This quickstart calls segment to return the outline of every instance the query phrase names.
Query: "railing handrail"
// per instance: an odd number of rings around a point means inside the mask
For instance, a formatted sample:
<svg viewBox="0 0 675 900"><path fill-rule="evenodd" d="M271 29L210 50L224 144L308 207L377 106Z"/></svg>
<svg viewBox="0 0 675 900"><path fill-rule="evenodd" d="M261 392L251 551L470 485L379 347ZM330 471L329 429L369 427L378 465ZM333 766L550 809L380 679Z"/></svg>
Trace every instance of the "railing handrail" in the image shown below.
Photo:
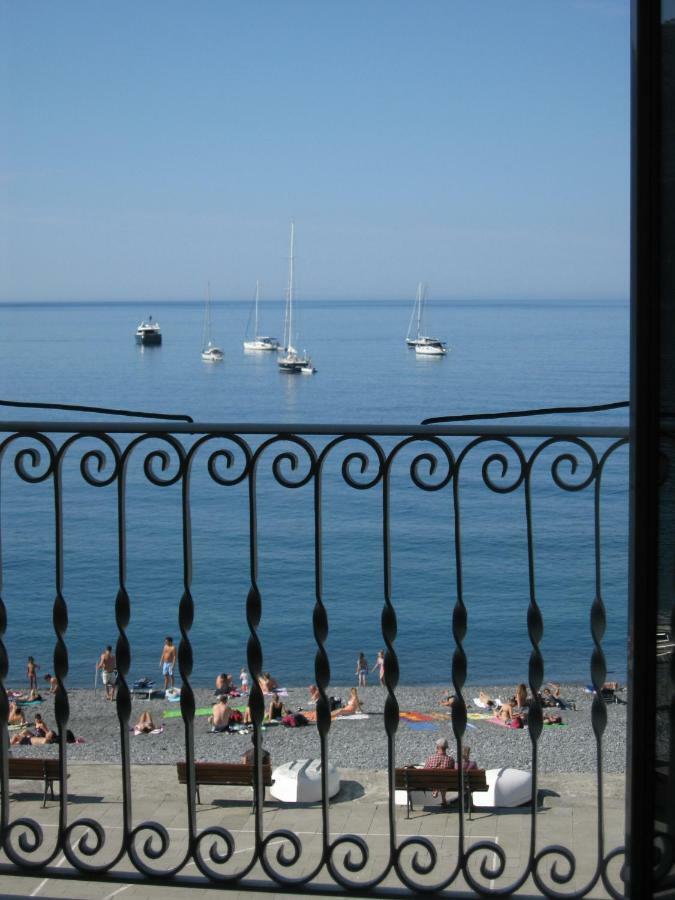
<svg viewBox="0 0 675 900"><path fill-rule="evenodd" d="M320 435L423 436L427 435L444 436L508 435L515 437L544 437L549 436L603 438L624 438L629 436L629 426L611 426L579 424L575 425L491 425L476 423L465 425L376 424L370 423L314 423L276 422L268 423L246 422L151 422L137 421L131 422L105 421L13 420L0 423L0 433L34 432L59 433L85 432L95 434L103 433L134 434L142 433L203 434L288 434Z"/></svg>

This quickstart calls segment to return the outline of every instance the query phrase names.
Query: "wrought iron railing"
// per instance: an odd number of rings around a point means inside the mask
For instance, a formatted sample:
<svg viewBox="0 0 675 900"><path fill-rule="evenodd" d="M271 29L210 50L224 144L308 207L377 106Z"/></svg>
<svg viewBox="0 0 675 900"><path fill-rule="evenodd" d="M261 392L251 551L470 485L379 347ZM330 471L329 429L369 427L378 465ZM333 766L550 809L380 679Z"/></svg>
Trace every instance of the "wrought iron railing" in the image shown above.
<svg viewBox="0 0 675 900"><path fill-rule="evenodd" d="M602 747L607 715L601 691L607 673L603 644L606 622L602 591L601 520L603 475L617 450L628 442L626 427L378 426L233 425L106 423L9 422L1 427L0 474L6 477L11 459L17 477L27 485L50 484L53 491L55 596L53 606L55 698L60 792L56 840L48 841L37 817L13 818L9 784L7 679L9 661L4 637L13 612L0 599L0 680L1 874L212 886L235 886L240 890L353 891L393 897L403 891L432 893L467 888L483 895L510 894L531 881L544 896L585 896L601 884L612 897L624 896L621 880L609 874L620 868L622 848L606 849L604 836ZM462 803L455 812L458 828L452 864L445 871L433 841L416 833L400 838L394 796L395 738L399 723L397 633L397 613L392 595L390 522L393 465L406 452L412 485L424 492L445 492L452 509L456 587L453 595L451 676L456 696L450 715L459 760L467 729L466 677L468 616L462 573L463 544L460 509L463 467L479 455L482 484L495 495L523 494L529 588L526 623L530 646L528 681L534 700L529 712L532 783L528 855L520 873L507 877L508 854L498 842L468 837ZM315 709L322 767L320 851L311 861L300 836L289 829L265 830L265 806L257 801L252 825L254 846L247 862L236 869L237 833L221 825L199 828L195 798L193 652L190 633L196 608L192 593L191 483L196 454L207 453L206 469L213 484L226 488L244 484L247 490L250 583L245 609L248 630L247 661L252 678L249 706L252 717L256 799L263 797L261 735L265 701L257 680L263 671L263 650L259 630L263 606L258 570L257 482L264 460L279 487L311 491L313 515L315 681L320 694ZM544 682L543 623L535 576L535 532L532 507L533 471L545 453L552 455L547 467L554 485L565 492L593 492L595 595L590 606L591 656L588 669L595 692L590 713L596 746L597 850L595 866L584 884L577 883L573 849L560 845L538 846L538 746L544 726L539 694ZM337 461L345 485L355 490L381 492L382 578L381 636L386 647L384 725L387 743L387 849L375 856L363 834L332 834L328 793L330 668L327 647L330 623L323 595L323 478L327 460ZM178 610L180 633L178 664L182 685L180 702L187 767L185 842L177 856L168 828L157 820L134 824L129 736L132 702L129 683L131 602L127 582L126 506L130 460L141 458L146 481L158 486L180 486L183 588ZM115 606L118 689L116 702L121 758L122 834L117 851L104 857L103 848L112 844L103 823L92 817L71 818L74 808L68 801L68 600L64 591L63 467L75 456L85 483L117 490L118 587ZM62 854L67 866L55 866ZM9 510L2 508L5 528Z"/></svg>

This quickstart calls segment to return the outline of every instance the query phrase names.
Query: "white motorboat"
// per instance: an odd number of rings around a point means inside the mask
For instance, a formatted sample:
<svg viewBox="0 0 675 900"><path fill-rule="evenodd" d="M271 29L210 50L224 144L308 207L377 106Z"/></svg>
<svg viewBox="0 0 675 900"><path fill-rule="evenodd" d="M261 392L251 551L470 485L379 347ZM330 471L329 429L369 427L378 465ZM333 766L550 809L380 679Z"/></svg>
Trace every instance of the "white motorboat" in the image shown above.
<svg viewBox="0 0 675 900"><path fill-rule="evenodd" d="M211 314L210 310L211 306L210 281L207 288L207 298L205 312L201 356L202 360L209 362L218 362L224 360L224 355L223 350L215 345L212 340L211 329Z"/></svg>
<svg viewBox="0 0 675 900"><path fill-rule="evenodd" d="M447 346L445 342L433 337L424 335L423 328L424 307L426 298L426 287L420 282L418 286L415 301L409 323L406 339L406 343L409 349L414 349L417 354L427 356L443 356L447 354Z"/></svg>
<svg viewBox="0 0 675 900"><path fill-rule="evenodd" d="M146 322L144 319L138 326L135 333L136 342L144 346L151 345L160 345L162 341L162 336L160 326L158 322L153 322L151 314Z"/></svg>
<svg viewBox="0 0 675 900"><path fill-rule="evenodd" d="M243 342L244 351L278 351L280 346L278 339L274 337L259 335L259 313L258 309L259 297L259 281L256 281L256 289L254 305L254 323L253 338L249 340L248 339Z"/></svg>
<svg viewBox="0 0 675 900"><path fill-rule="evenodd" d="M288 288L284 322L283 343L284 347L283 354L278 360L279 371L288 374L314 374L316 370L305 350L301 355L293 345L293 306L294 274L294 222L291 222L291 231Z"/></svg>

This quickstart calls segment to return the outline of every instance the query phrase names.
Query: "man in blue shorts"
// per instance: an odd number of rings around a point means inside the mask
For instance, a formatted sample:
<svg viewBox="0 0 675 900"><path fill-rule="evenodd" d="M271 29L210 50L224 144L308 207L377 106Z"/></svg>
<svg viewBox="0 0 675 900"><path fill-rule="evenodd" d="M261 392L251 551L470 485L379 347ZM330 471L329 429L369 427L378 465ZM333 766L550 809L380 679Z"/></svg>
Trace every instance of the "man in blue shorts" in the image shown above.
<svg viewBox="0 0 675 900"><path fill-rule="evenodd" d="M160 660L160 665L164 679L164 687L165 691L174 688L174 668L176 660L176 648L171 637L167 635Z"/></svg>

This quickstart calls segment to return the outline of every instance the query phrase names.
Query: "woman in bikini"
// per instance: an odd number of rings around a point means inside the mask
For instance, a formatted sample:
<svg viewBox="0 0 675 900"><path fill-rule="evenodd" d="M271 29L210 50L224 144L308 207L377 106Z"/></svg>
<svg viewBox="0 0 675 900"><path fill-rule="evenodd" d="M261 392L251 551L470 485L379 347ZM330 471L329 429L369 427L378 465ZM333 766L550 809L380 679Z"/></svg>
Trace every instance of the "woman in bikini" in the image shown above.
<svg viewBox="0 0 675 900"><path fill-rule="evenodd" d="M331 718L334 719L340 716L351 715L363 712L363 709L356 686L350 689L350 696L347 704L343 707L335 710L331 712Z"/></svg>
<svg viewBox="0 0 675 900"><path fill-rule="evenodd" d="M378 653L376 661L373 667L372 672L379 668L379 676L380 684L384 687L384 679L385 657L385 652L382 648Z"/></svg>
<svg viewBox="0 0 675 900"><path fill-rule="evenodd" d="M362 688L366 686L367 677L369 669L369 665L365 656L362 651L358 657L356 669L356 673L358 677L358 686Z"/></svg>

